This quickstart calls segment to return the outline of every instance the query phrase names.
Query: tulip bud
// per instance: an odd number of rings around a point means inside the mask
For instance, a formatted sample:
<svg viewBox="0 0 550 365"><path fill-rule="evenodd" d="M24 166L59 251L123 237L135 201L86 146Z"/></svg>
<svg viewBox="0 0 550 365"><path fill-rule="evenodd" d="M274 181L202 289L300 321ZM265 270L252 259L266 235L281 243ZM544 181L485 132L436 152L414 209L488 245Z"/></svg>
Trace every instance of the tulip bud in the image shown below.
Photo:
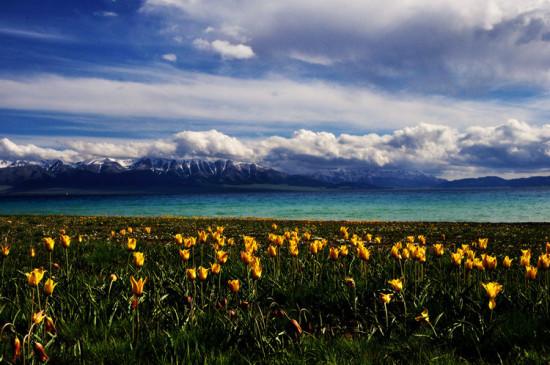
<svg viewBox="0 0 550 365"><path fill-rule="evenodd" d="M49 360L49 358L45 352L43 345L39 343L35 342L33 346L34 352L36 356L40 359L40 361L44 362L48 360Z"/></svg>
<svg viewBox="0 0 550 365"><path fill-rule="evenodd" d="M46 317L45 321L45 325L46 333L54 332L57 336L58 332L58 331L54 324L53 319L49 317Z"/></svg>
<svg viewBox="0 0 550 365"><path fill-rule="evenodd" d="M13 361L16 362L20 357L20 341L17 336L14 339L13 344L14 356Z"/></svg>
<svg viewBox="0 0 550 365"><path fill-rule="evenodd" d="M115 274L111 274L109 277L109 279L113 282L117 281L117 276Z"/></svg>

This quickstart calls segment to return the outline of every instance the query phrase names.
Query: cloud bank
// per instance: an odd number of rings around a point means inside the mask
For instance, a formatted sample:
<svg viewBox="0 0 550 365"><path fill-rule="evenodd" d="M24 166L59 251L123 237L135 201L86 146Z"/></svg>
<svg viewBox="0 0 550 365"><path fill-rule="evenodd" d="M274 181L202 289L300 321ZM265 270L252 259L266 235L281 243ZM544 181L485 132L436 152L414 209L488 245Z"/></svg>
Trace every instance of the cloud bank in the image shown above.
<svg viewBox="0 0 550 365"><path fill-rule="evenodd" d="M58 149L44 148L31 145L18 145L5 138L0 141L0 160L26 159L36 160L57 158L74 162L92 158L110 157L119 158L135 158L145 156L185 159L193 158L212 159L229 159L255 163L293 173L308 173L331 168L384 168L415 169L449 178L480 176L491 174L510 176L533 173L550 174L550 125L538 127L511 119L505 123L492 127L471 127L462 132L452 127L422 123L414 127L403 128L390 134L375 134L357 135L316 132L304 129L296 131L290 137L274 136L261 139L240 140L215 130L195 132L184 131L162 140L137 142L133 141L114 143L60 140Z"/></svg>

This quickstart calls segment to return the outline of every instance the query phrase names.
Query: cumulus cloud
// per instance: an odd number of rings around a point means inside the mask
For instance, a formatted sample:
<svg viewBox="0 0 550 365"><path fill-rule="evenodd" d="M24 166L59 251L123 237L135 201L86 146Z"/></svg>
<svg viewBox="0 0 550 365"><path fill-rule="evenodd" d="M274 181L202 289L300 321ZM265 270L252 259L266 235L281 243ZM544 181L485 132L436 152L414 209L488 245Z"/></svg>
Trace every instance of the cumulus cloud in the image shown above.
<svg viewBox="0 0 550 365"><path fill-rule="evenodd" d="M172 62L176 62L177 60L177 56L174 54L165 54L161 57L165 60Z"/></svg>
<svg viewBox="0 0 550 365"><path fill-rule="evenodd" d="M249 55L254 51L262 55L262 60L271 59L271 68L284 67L283 56L314 64L329 65L331 60L338 60L338 69L330 68L330 75L338 74L352 80L425 93L468 95L490 94L497 90L516 92L519 87L532 93L540 93L550 85L547 61L550 56L550 5L549 1L529 0L522 1L508 0L466 0L457 2L453 0L392 0L383 2L352 0L341 3L332 1L282 0L276 3L247 0L238 0L220 3L214 0L195 1L177 0L147 0L143 7L144 11L158 12L175 23L184 19L192 19L212 31L223 29L237 29L239 35L248 35ZM213 50L214 44L199 38L195 45ZM219 53L233 45L219 43Z"/></svg>
<svg viewBox="0 0 550 365"><path fill-rule="evenodd" d="M223 59L246 59L254 57L255 55L251 47L243 44L234 45L226 41L221 40L217 40L210 42L206 40L198 38L193 43L195 47L201 50L207 50L215 52L221 55Z"/></svg>
<svg viewBox="0 0 550 365"><path fill-rule="evenodd" d="M292 173L308 174L324 169L340 168L361 169L369 168L414 169L445 177L480 176L490 174L511 176L525 174L550 174L550 125L538 127L514 120L510 120L500 125L491 127L472 127L463 131L447 126L422 123L416 126L400 129L388 134L372 134L359 135L343 134L337 135L327 132L316 132L304 129L296 131L290 137L272 136L262 139L240 140L215 130L203 131L184 131L173 135L169 138L155 141L129 141L118 143L65 141L61 144L65 149L56 150L29 145L18 145L5 138L0 141L0 159L8 160L21 159L50 159L57 158L70 161L104 157L123 158L133 158L148 156L182 159L198 158L207 160L222 159L250 162Z"/></svg>

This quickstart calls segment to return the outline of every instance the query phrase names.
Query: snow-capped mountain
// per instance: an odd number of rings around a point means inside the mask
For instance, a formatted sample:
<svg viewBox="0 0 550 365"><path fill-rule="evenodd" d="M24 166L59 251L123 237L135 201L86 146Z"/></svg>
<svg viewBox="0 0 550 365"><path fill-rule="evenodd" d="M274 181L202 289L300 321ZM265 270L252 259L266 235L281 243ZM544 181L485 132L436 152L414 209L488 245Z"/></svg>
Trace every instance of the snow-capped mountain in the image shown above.
<svg viewBox="0 0 550 365"><path fill-rule="evenodd" d="M52 189L83 190L92 190L96 191L113 190L138 192L169 192L173 193L184 192L190 188L216 188L224 186L251 185L276 185L317 186L329 185L309 177L287 174L251 163L236 162L229 160L206 161L202 160L181 160L144 157L137 159L119 159L107 158L68 163L58 160L26 161L1 161L0 166L0 188L4 191L20 191Z"/></svg>
<svg viewBox="0 0 550 365"><path fill-rule="evenodd" d="M340 183L344 182L360 184L368 184L384 188L415 188L436 187L445 181L445 180L413 170L385 169L364 169L360 170L352 169L332 169L328 170L323 170L314 174L313 177L323 181L335 183Z"/></svg>

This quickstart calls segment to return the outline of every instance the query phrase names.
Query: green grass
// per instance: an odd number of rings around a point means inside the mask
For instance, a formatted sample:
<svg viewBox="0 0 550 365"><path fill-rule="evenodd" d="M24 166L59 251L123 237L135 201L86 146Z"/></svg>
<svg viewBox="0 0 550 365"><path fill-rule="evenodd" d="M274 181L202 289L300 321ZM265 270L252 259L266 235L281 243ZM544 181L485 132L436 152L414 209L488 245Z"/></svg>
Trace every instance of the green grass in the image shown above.
<svg viewBox="0 0 550 365"><path fill-rule="evenodd" d="M18 361L39 362L31 349L34 342L43 344L51 362L56 364L197 363L245 364L252 363L442 363L545 363L549 361L550 333L548 272L540 269L536 279L527 283L524 277L524 268L519 266L520 249L532 249L532 265L545 250L550 224L488 224L404 222L295 221L262 219L214 219L169 217L155 218L114 217L30 216L0 216L0 234L10 248L9 256L0 257L3 273L0 288L0 362L12 363L13 357L12 341L16 335L21 341L27 335L31 348ZM231 253L219 276L210 273L204 282L187 279L186 269L216 262L213 237L192 247L192 259L183 263L173 236L179 232L185 237L198 237L198 231L224 226L223 236L236 240L234 246L219 247ZM498 256L497 270L467 272L450 264L450 252L483 237L489 238L489 246L484 252ZM411 259L399 262L389 254L392 245L418 235L426 236L427 259L424 265ZM267 256L270 233L282 234L295 230L311 233L311 240L300 240L298 257L291 258L287 240L278 250L279 259ZM260 280L251 279L250 268L241 262L244 235L255 237L263 270ZM368 234L381 238L381 243L363 242L371 251L370 260L362 265L350 240L345 240L340 233L341 225L364 240ZM41 242L44 237L58 237L62 228L72 238L70 247L64 249L57 238L52 255L52 268L50 272L50 254ZM44 333L44 322L30 328L31 315L42 308L57 326L58 333ZM496 281L505 286L496 298L497 305L493 311L489 310L487 294L480 283ZM133 295L129 279L132 275L138 278L148 278L136 309L132 307ZM137 238L137 251L146 254L144 267L136 267L126 246L128 237ZM37 291L29 286L25 273L42 266L46 273L39 285L40 307ZM349 254L335 261L329 260L329 248L349 246ZM405 291L396 294L387 281L401 277L405 275ZM315 239L325 239L327 244L316 256L309 253L309 245ZM59 283L48 300L42 291L45 281L50 278ZM240 279L239 294L231 293L226 286L229 279ZM380 293L395 294L386 311L380 300ZM435 257L432 246L443 242L446 252L442 258ZM425 309L429 309L430 325L414 320ZM501 266L505 255L515 259L509 271ZM355 288L347 287L344 280L354 278ZM133 232L123 237L119 232L132 226ZM30 259L30 248L36 248L36 256ZM119 280L110 282L110 274L115 274ZM301 326L302 333L298 332L293 320ZM145 227L151 227L151 234L145 233Z"/></svg>

